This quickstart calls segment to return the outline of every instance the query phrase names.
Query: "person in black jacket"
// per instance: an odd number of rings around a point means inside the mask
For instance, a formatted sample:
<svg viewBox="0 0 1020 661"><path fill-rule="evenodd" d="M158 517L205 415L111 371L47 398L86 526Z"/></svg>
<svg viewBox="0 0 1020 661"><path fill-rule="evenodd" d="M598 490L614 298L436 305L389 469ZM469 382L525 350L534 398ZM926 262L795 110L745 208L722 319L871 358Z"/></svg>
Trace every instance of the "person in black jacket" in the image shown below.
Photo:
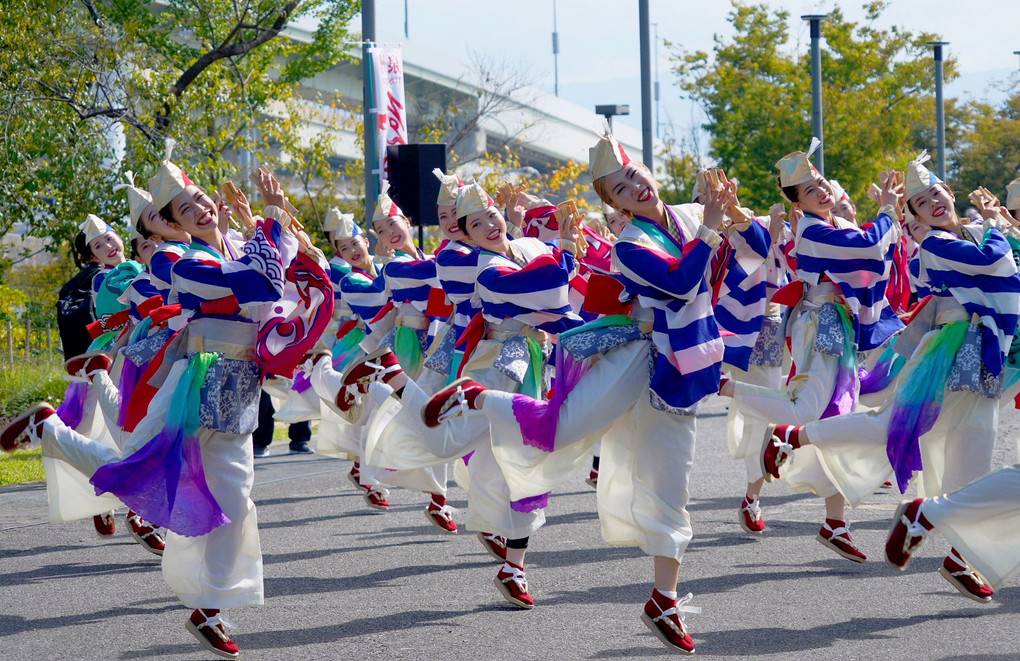
<svg viewBox="0 0 1020 661"><path fill-rule="evenodd" d="M79 232L75 240L72 255L80 271L59 289L57 308L57 319L58 329L65 360L86 352L93 341L85 327L96 319L93 308L92 293L93 280L102 267L86 243L84 232Z"/></svg>

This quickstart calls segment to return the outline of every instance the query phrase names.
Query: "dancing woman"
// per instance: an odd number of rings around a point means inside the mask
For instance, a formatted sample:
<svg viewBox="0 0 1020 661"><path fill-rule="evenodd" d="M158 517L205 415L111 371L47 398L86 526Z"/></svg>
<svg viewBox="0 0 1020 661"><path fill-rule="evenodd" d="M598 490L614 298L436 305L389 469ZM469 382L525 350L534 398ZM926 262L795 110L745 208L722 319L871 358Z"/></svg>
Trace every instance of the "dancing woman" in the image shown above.
<svg viewBox="0 0 1020 661"><path fill-rule="evenodd" d="M776 476L791 448L814 448L820 452L839 492L853 505L859 504L893 471L902 493L915 472L921 471L921 485L925 495L955 491L991 470L998 419L998 400L1003 392L1006 360L1020 312L1020 278L1007 240L996 228L964 224L955 212L953 192L924 166L923 157L911 162L906 174L906 200L911 213L927 230L920 245L920 274L933 295L896 342L897 351L910 352L890 402L879 410L839 416L801 426L780 425L762 447L763 469ZM973 570L954 547L944 561L941 574L962 593L979 601L989 601L993 591Z"/></svg>
<svg viewBox="0 0 1020 661"><path fill-rule="evenodd" d="M110 491L152 523L169 528L162 565L164 578L186 607L194 609L185 625L206 649L223 658L238 658L238 646L227 635L221 609L262 604L263 598L262 563L255 507L249 496L254 480L251 434L256 422L260 372L254 359L257 327L251 316L260 303L276 301L282 296L284 268L297 252L296 240L282 235L285 199L276 180L261 182L267 215L246 244L235 243L220 232L216 205L200 188L186 181L177 165L165 160L149 183L156 208L192 236L190 248L173 267L173 289L190 321L160 355L161 366L151 377L160 381L160 389L121 453L75 433L60 422L49 405L40 403L17 418L0 435L0 445L7 451L41 442L44 455L58 456L91 477L97 491Z"/></svg>
<svg viewBox="0 0 1020 661"><path fill-rule="evenodd" d="M786 291L778 293L772 300L782 297L793 306L786 320L786 332L795 371L785 388L771 388L733 381L724 382L719 394L733 397L743 414L771 423L802 424L854 410L859 389L855 353L878 347L903 326L884 298L890 269L890 248L899 240L898 198L893 177L886 176L878 218L865 230L831 213L836 201L830 184L809 162L811 151L790 153L778 162L780 190L801 217L796 221L794 245L788 258L798 280ZM853 543L845 518L845 500L831 480L816 449L799 450L782 476L795 491L808 491L825 498L826 519L815 539L841 556L856 562L866 562L866 555ZM765 474L766 481L776 477Z"/></svg>
<svg viewBox="0 0 1020 661"><path fill-rule="evenodd" d="M481 383L460 383L459 393L444 391L432 399L449 415L473 408L489 418L494 453L513 499L536 499L555 489L582 467L595 441L602 439L599 477L597 483L598 507L604 540L613 545L635 545L654 558L654 590L641 615L644 622L669 649L693 654L694 644L684 625L682 613L696 610L676 595L680 561L692 534L687 510L689 473L693 462L696 403L718 389L723 346L713 314L707 275L714 250L723 241L718 232L726 208L735 201L732 186L714 192L702 215L694 204L671 208L659 200L656 182L647 167L631 160L610 134L591 149L590 166L596 192L608 205L632 218L612 250L612 269L623 286L614 291L629 303L603 301L606 316L584 328L560 334L556 389L551 402L487 388ZM765 234L758 224L736 230Z"/></svg>
<svg viewBox="0 0 1020 661"><path fill-rule="evenodd" d="M479 250L475 292L482 310L464 334L465 354L460 372L506 392L523 391L537 398L546 391L545 365L551 345L549 336L581 323L569 305L570 283L577 273L572 252L556 249L534 238L508 239L506 221L484 189L474 183L460 190L456 210L460 230ZM470 380L464 377L428 400L428 393L406 376L391 352L380 356L376 364L355 365L345 376L347 386L363 394L370 387L385 385L410 410L421 410L425 424L441 431L424 435L413 460L430 466L464 457L467 469L461 484L467 483L470 516L466 526L482 534L495 558L506 559L493 582L506 600L525 610L535 606L523 568L529 538L544 522L544 498L512 503L506 482L493 456L486 420L453 420L460 413L455 404L459 397L471 397L460 386ZM401 455L390 452L386 461L401 462Z"/></svg>

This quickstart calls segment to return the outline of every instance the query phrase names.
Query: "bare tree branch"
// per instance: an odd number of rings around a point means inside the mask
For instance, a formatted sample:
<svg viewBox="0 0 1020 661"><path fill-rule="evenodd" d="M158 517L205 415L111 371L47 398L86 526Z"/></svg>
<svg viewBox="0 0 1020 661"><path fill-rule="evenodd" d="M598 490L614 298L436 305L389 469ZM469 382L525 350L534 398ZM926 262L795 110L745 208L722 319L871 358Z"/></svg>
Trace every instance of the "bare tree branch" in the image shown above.
<svg viewBox="0 0 1020 661"><path fill-rule="evenodd" d="M101 16L95 6L94 2L91 0L82 0L82 3L89 13L94 23L100 27L105 27L104 23Z"/></svg>
<svg viewBox="0 0 1020 661"><path fill-rule="evenodd" d="M125 122L140 132L148 141L154 145L160 144L162 140L160 135L128 109L124 107L94 107L82 103L37 79L31 79L35 84L49 93L49 96L33 97L25 101L42 100L63 103L69 107L83 120L99 117L107 117Z"/></svg>
<svg viewBox="0 0 1020 661"><path fill-rule="evenodd" d="M272 14L259 18L254 27L261 32L250 40L231 43L225 41L218 47L201 55L192 66L182 73L171 89L172 94L179 98L187 87L203 72L216 61L226 58L236 57L247 53L277 36L283 29L294 10L298 7L299 3L293 1L287 3L280 8L276 19L269 28L261 27L263 20L268 20ZM155 121L156 129L162 131L169 125L170 104L166 102L162 114L157 116ZM237 34L243 26L239 25L231 32L231 36Z"/></svg>

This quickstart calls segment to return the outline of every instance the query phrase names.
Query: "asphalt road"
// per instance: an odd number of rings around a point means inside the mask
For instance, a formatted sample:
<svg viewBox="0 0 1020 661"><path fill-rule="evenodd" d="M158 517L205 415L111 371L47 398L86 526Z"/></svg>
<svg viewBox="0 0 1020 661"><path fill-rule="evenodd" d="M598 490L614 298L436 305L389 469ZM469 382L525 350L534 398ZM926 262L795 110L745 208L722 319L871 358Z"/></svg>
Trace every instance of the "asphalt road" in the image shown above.
<svg viewBox="0 0 1020 661"><path fill-rule="evenodd" d="M673 656L643 627L638 615L650 591L652 561L634 548L609 548L600 538L594 493L578 475L550 502L547 525L532 538L527 574L537 607L525 612L506 605L491 583L497 567L470 533L444 537L423 518L426 496L395 489L390 512L373 514L345 478L350 462L318 457L279 456L258 461L255 491L265 564L266 606L228 611L225 615L240 627L233 633L245 659L641 659ZM692 487L695 536L683 563L680 590L693 592L703 614L687 616L699 657L801 659L1003 659L1020 657L1020 587L1013 581L987 606L963 598L936 573L948 545L941 538L930 539L905 574L886 568L881 549L899 495L881 494L851 513L853 536L871 558L865 565L845 561L813 540L825 512L820 498L792 494L782 485L766 485L762 503L768 530L760 539L742 533L735 519L744 484L742 464L729 459L724 442L724 400L713 399L703 408ZM139 548L124 532L123 516L118 516L116 537L98 539L89 521L47 525L44 488L34 485L0 490L0 659L209 659L183 627L188 614L161 580L158 559ZM1015 463L1020 414L1003 411L996 462ZM451 504L466 508L463 492L453 488Z"/></svg>

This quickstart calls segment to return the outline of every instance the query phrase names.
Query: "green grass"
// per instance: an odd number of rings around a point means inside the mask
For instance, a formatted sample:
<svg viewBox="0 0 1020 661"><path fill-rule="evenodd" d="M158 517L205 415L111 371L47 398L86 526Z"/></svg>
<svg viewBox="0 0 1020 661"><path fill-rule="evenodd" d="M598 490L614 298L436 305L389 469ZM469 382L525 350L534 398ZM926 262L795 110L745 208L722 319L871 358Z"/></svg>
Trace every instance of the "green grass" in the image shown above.
<svg viewBox="0 0 1020 661"><path fill-rule="evenodd" d="M39 401L47 401L55 406L62 402L68 382L61 377L64 373L59 355L36 356L31 363L17 362L13 369L6 365L0 371L0 427L5 426L9 419ZM30 451L19 451L12 453L0 453L0 486L42 481L45 477L42 465L41 451L37 449ZM287 425L278 422L274 431L274 442L288 442ZM313 435L316 431L318 424L313 424Z"/></svg>
<svg viewBox="0 0 1020 661"><path fill-rule="evenodd" d="M35 356L29 361L17 360L13 367L4 364L0 372L0 417L9 417L14 416L38 401L48 401L55 406L62 402L68 383L63 377L62 358L54 351Z"/></svg>
<svg viewBox="0 0 1020 661"><path fill-rule="evenodd" d="M39 401L48 401L55 406L62 402L68 382L63 379L62 359L55 351L32 357L31 361L17 361L14 366L4 365L0 371L0 427L5 426L9 419ZM40 449L30 451L19 451L12 453L0 453L0 486L42 481L44 476Z"/></svg>
<svg viewBox="0 0 1020 661"><path fill-rule="evenodd" d="M37 448L32 450L9 453L0 453L0 486L4 486L43 481L45 477L42 460L41 449Z"/></svg>
<svg viewBox="0 0 1020 661"><path fill-rule="evenodd" d="M286 423L276 422L274 427L273 442L289 442L289 438L288 433L289 427ZM313 420L311 428L313 437L318 433L318 422Z"/></svg>

